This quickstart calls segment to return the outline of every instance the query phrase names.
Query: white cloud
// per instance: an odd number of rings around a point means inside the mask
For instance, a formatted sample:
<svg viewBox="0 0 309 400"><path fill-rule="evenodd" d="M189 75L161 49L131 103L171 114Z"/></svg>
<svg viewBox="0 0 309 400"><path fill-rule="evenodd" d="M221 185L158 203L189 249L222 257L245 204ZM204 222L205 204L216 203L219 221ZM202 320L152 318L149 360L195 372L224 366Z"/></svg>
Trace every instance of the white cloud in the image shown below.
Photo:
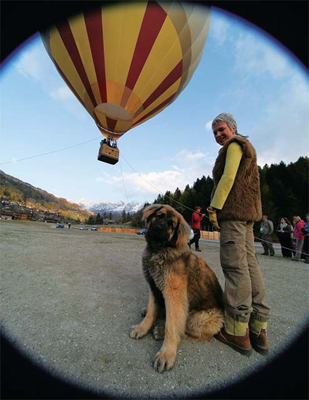
<svg viewBox="0 0 309 400"><path fill-rule="evenodd" d="M20 74L39 83L46 91L51 83L51 78L54 73L54 67L52 63L49 59L43 46L42 47L31 45L33 46L28 46L23 50L22 50L18 59L15 63L15 67Z"/></svg>
<svg viewBox="0 0 309 400"><path fill-rule="evenodd" d="M55 90L50 93L51 97L52 97L57 100L64 101L64 102L70 100L75 99L74 96L67 86L62 86Z"/></svg>
<svg viewBox="0 0 309 400"><path fill-rule="evenodd" d="M211 131L212 131L212 120L208 121L205 125L205 129Z"/></svg>
<svg viewBox="0 0 309 400"><path fill-rule="evenodd" d="M258 159L259 165L277 163L281 161L295 161L301 156L309 155L309 119L308 115L309 103L309 91L308 82L306 78L299 74L285 81L281 91L276 98L265 106L265 113L262 120L258 123L250 133L250 138L254 137L257 142Z"/></svg>
<svg viewBox="0 0 309 400"><path fill-rule="evenodd" d="M97 183L101 182L116 190L123 192L124 188L130 198L143 196L145 200L153 201L159 194L164 194L168 191L174 192L178 188L183 191L187 184L192 186L196 179L205 176L211 175L212 168L212 164L214 157L199 150L192 151L182 150L172 159L173 163L170 168L164 171L141 173L124 173L119 176L112 176L107 174L103 174L96 178Z"/></svg>
<svg viewBox="0 0 309 400"><path fill-rule="evenodd" d="M217 45L221 47L228 39L228 32L230 24L228 23L226 18L219 14L216 14L216 18L212 19L210 31L209 36L213 38L215 41Z"/></svg>
<svg viewBox="0 0 309 400"><path fill-rule="evenodd" d="M68 87L63 85L64 86L59 87L56 89L51 91L49 94L53 99L60 101L63 106L75 116L82 120L86 120L86 112L78 101Z"/></svg>
<svg viewBox="0 0 309 400"><path fill-rule="evenodd" d="M248 135L257 150L259 165L278 163L282 160L286 162L294 162L301 156L309 155L309 119L308 115L309 103L309 89L308 80L291 57L276 43L259 31L250 29L240 23L238 28L235 24L236 30L230 28L224 40L226 45L231 47L230 58L230 70L235 79L235 86L229 84L220 94L222 101L232 97L235 115L245 113L247 127L242 127L240 131ZM244 123L240 119L239 124ZM206 122L206 131L208 127Z"/></svg>
<svg viewBox="0 0 309 400"><path fill-rule="evenodd" d="M235 62L234 68L237 70L247 74L259 76L263 74L269 74L272 78L277 79L285 77L289 72L288 64L286 55L279 47L275 47L271 41L263 40L263 36L250 33L242 32L234 41L233 43Z"/></svg>
<svg viewBox="0 0 309 400"><path fill-rule="evenodd" d="M63 82L44 48L42 44L31 46L22 51L15 65L15 67L20 74L38 84L42 90L55 100L60 102L63 107L64 107L78 118L82 119L86 118L87 113L79 102L67 86Z"/></svg>
<svg viewBox="0 0 309 400"><path fill-rule="evenodd" d="M106 183L119 188L123 187L123 180L125 183L125 188L129 191L131 195L136 192L145 194L150 193L154 195L158 195L160 193L164 193L169 190L174 191L178 187L183 187L186 183L185 179L181 172L177 171L168 170L162 172L136 173L125 173L120 177L109 177L108 179L105 177L96 178L97 181L103 181L105 185Z"/></svg>
<svg viewBox="0 0 309 400"><path fill-rule="evenodd" d="M37 61L37 58L35 54L36 52L31 51L33 52L31 52L23 53L18 63L15 65L19 73L27 77L28 77L32 78L36 80L40 80L41 78L42 70L40 69L40 65Z"/></svg>
<svg viewBox="0 0 309 400"><path fill-rule="evenodd" d="M183 163L195 161L205 158L205 154L204 154L199 150L193 153L193 152L185 150L180 151L175 157L176 160Z"/></svg>

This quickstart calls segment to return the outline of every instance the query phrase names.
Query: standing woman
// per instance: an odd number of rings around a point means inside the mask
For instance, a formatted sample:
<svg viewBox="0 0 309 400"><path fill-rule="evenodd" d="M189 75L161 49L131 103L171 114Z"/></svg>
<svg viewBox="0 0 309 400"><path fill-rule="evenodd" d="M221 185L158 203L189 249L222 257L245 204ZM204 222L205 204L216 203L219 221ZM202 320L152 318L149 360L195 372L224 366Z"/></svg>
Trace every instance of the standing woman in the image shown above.
<svg viewBox="0 0 309 400"><path fill-rule="evenodd" d="M228 113L222 113L213 120L212 125L215 140L222 147L216 160L213 171L214 187L211 204L207 209L212 223L215 229L220 230L220 259L225 279L224 301L225 311L225 327L216 335L217 339L233 348L241 354L250 356L253 348L262 355L268 355L268 347L266 331L270 310L265 301L265 284L256 257L253 230L253 223L260 220L262 216L259 174L255 149L248 140L237 132L237 125L233 116Z"/></svg>
<svg viewBox="0 0 309 400"><path fill-rule="evenodd" d="M296 240L296 253L294 258L293 261L300 261L301 257L302 250L304 242L304 235L302 230L305 226L305 222L299 217L301 216L294 216L293 219L295 225L294 228L294 237Z"/></svg>
<svg viewBox="0 0 309 400"><path fill-rule="evenodd" d="M304 235L304 242L303 251L305 254L305 263L308 264L309 264L309 214L306 214L306 220L305 225L303 229Z"/></svg>
<svg viewBox="0 0 309 400"><path fill-rule="evenodd" d="M292 258L292 244L291 233L293 232L291 223L288 219L287 217L283 217L282 219L281 217L280 223L277 228L277 234L281 245L281 249L283 257L286 258Z"/></svg>

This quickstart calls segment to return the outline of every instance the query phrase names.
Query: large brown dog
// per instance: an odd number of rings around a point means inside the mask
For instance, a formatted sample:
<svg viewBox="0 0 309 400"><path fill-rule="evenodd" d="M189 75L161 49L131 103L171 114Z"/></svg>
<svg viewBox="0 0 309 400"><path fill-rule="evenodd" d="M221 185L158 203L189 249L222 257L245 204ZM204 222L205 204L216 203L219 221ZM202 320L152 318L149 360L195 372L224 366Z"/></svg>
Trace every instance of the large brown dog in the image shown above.
<svg viewBox="0 0 309 400"><path fill-rule="evenodd" d="M163 345L154 358L154 368L159 372L171 369L175 361L178 345L182 336L186 335L197 340L210 340L222 327L224 318L223 309L222 290L215 274L207 265L203 259L193 254L187 245L190 228L181 215L174 209L167 205L154 204L145 209L143 217L147 222L147 232L145 236L147 244L142 257L144 275L150 287L149 300L145 317L140 324L133 327L130 337L134 339L139 339L147 334L154 325L154 339L164 339ZM161 320L165 317L165 328Z"/></svg>

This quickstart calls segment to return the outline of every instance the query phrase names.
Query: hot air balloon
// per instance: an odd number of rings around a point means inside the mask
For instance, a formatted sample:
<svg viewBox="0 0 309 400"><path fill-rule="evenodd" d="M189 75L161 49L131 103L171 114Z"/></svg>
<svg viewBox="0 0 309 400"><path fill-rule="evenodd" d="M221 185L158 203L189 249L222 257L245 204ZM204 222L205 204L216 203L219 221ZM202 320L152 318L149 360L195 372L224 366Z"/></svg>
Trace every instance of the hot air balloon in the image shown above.
<svg viewBox="0 0 309 400"><path fill-rule="evenodd" d="M42 40L49 55L63 79L94 120L100 131L106 139L102 140L98 160L114 164L118 161L119 153L116 141L126 132L153 117L174 101L189 82L201 58L210 25L210 10L207 6L186 2L122 2L102 5L98 9L83 13L57 24L41 34Z"/></svg>

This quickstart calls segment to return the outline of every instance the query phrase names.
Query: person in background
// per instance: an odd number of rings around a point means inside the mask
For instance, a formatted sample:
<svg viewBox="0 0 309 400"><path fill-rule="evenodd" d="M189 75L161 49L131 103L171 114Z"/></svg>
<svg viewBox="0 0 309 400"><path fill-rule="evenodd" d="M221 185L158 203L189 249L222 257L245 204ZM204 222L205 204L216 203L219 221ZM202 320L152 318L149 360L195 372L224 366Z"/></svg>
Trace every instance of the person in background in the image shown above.
<svg viewBox="0 0 309 400"><path fill-rule="evenodd" d="M293 232L291 223L288 219L287 217L282 217L284 218L281 218L280 222L277 228L277 233L281 246L282 256L285 258L292 258L292 241L291 236L292 232Z"/></svg>
<svg viewBox="0 0 309 400"><path fill-rule="evenodd" d="M252 355L252 347L262 355L268 355L267 328L270 310L265 301L265 284L256 258L253 229L254 222L260 220L262 216L262 209L260 193L260 184L256 153L251 143L246 138L237 132L237 124L232 114L222 113L212 121L212 128L215 140L221 147L213 169L214 187L210 205L207 209L211 221L215 229L220 231L220 260L225 279L224 299L225 317L225 325L215 337L220 341L242 354L248 356Z"/></svg>
<svg viewBox="0 0 309 400"><path fill-rule="evenodd" d="M291 260L296 261L300 261L301 257L302 250L304 242L304 235L302 231L302 227L303 229L305 225L305 222L299 217L301 216L295 216L293 217L294 227L294 237L296 240L296 250L295 257Z"/></svg>
<svg viewBox="0 0 309 400"><path fill-rule="evenodd" d="M194 237L188 242L189 247L191 248L191 244L195 242L195 249L197 252L201 252L203 250L200 250L199 245L200 234L201 226L201 222L205 215L200 213L201 212L201 208L200 206L196 206L194 211L192 215L191 223L191 227L194 233Z"/></svg>
<svg viewBox="0 0 309 400"><path fill-rule="evenodd" d="M262 220L260 227L260 232L262 241L262 245L265 251L261 254L263 255L267 255L274 256L275 252L273 247L272 240L271 236L274 230L273 222L270 220L268 220L268 216L267 215L263 215Z"/></svg>
<svg viewBox="0 0 309 400"><path fill-rule="evenodd" d="M309 213L307 213L305 218L306 220L305 225L303 229L304 237L304 241L303 250L305 257L305 263L308 264L309 264Z"/></svg>

